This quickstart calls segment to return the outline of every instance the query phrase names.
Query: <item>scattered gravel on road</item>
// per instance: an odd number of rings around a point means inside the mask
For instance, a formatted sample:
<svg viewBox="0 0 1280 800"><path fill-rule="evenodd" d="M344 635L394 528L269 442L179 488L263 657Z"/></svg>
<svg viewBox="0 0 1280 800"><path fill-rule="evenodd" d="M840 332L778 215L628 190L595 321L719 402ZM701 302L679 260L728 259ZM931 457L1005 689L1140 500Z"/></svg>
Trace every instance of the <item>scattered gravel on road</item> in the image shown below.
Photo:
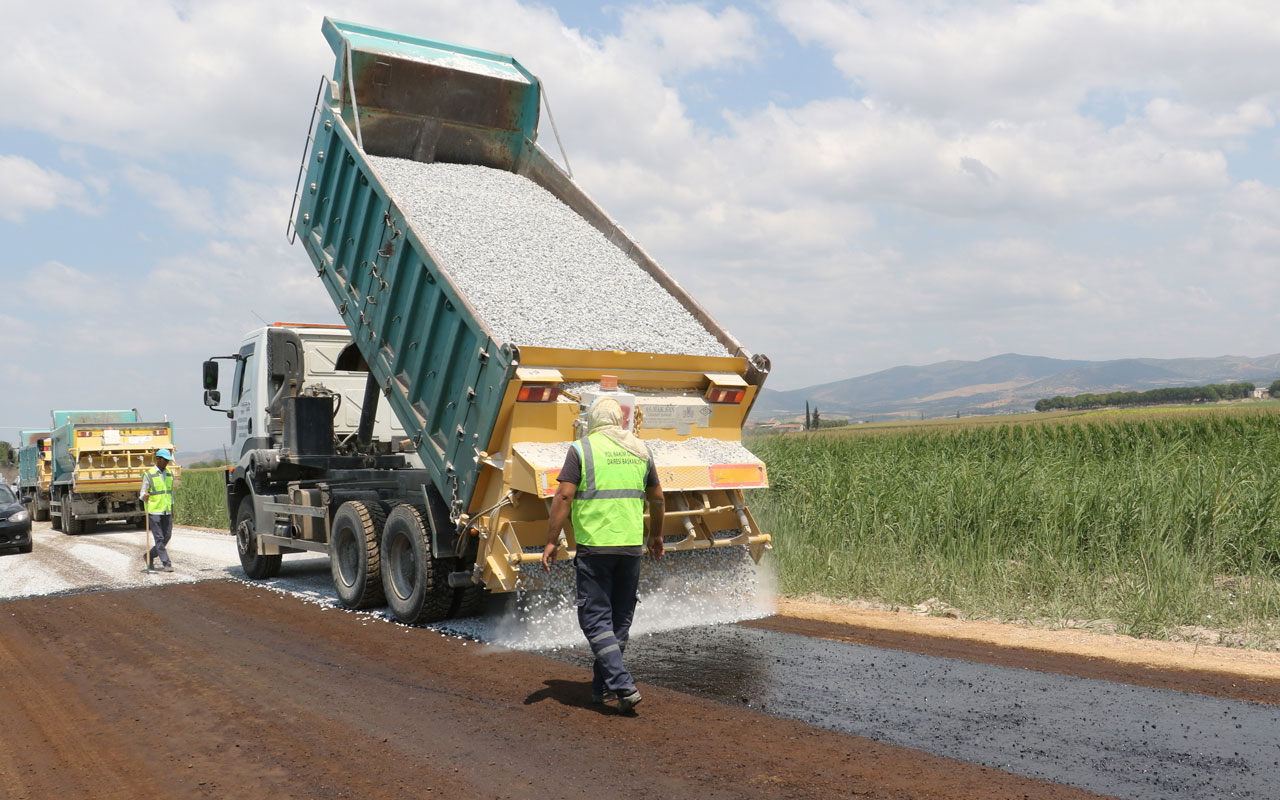
<svg viewBox="0 0 1280 800"><path fill-rule="evenodd" d="M241 572L234 538L224 533L211 533L177 526L168 548L176 571L171 573L143 571L143 555L147 533L118 526L104 526L93 533L74 536L53 530L47 521L33 525L33 553L0 556L0 600L23 597L129 588L225 578Z"/></svg>
<svg viewBox="0 0 1280 800"><path fill-rule="evenodd" d="M399 207L498 341L528 346L714 356L727 356L726 348L642 268L587 221L535 182L510 172L474 165L435 163L371 156L371 163Z"/></svg>

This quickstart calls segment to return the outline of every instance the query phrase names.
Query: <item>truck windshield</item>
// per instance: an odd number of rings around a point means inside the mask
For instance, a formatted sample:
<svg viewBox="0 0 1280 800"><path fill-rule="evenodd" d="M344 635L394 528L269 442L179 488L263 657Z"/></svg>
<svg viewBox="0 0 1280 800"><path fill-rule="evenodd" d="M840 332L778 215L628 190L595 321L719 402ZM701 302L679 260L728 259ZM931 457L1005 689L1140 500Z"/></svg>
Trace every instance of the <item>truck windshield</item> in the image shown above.
<svg viewBox="0 0 1280 800"><path fill-rule="evenodd" d="M237 404L246 392L252 391L254 380L254 348L252 344L241 349L240 354L244 357L238 362L234 382L234 397Z"/></svg>

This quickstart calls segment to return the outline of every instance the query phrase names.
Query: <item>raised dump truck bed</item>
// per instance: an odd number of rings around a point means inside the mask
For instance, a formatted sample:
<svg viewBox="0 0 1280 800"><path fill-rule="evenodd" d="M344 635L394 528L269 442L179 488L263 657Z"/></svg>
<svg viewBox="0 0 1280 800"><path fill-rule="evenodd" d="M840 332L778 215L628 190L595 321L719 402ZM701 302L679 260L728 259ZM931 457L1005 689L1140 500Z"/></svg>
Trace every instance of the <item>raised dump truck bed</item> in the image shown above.
<svg viewBox="0 0 1280 800"><path fill-rule="evenodd" d="M404 431L392 441L378 441L371 416L356 437L335 437L327 421L340 395L321 384L307 360L305 329L269 331L240 350L232 404L241 461L228 475L228 504L246 572L257 578L273 574L283 553L304 550L329 552L338 596L352 608L386 600L399 620L412 621L469 613L480 587L504 593L520 586L519 566L537 559L546 538L548 504L569 443L582 435L582 410L598 394L612 394L628 412L627 425L652 446L669 507L664 530L674 551L740 546L758 560L770 538L755 527L741 490L768 485L765 466L740 444L741 428L769 369L768 358L750 353L613 221L536 143L541 83L509 56L327 19L322 28L337 58L333 76L322 80L288 231L301 242L353 340L339 360L366 375L365 413L382 393ZM206 404L219 404L217 368L210 363L205 374ZM253 395L241 387L253 359L258 376Z"/></svg>
<svg viewBox="0 0 1280 800"><path fill-rule="evenodd" d="M573 366L585 360L579 352L524 354L530 343L548 351L545 342L501 341L454 280L448 258L439 254L373 166L370 156L479 166L514 172L550 193L610 242L724 347L724 356L674 364L683 373L735 374L750 388L738 406L744 419L768 371L768 359L752 355L606 214L536 143L540 86L539 80L512 57L328 19L322 29L337 57L333 78L323 89L294 223L299 237L380 386L425 463L438 476L437 489L461 509L471 503L479 478L477 452L490 452L505 433L496 429L503 397L519 366ZM653 367L660 356L631 352L624 358L585 356L602 373ZM563 292L590 305L590 287L566 287ZM510 292L517 295L525 278L512 274Z"/></svg>

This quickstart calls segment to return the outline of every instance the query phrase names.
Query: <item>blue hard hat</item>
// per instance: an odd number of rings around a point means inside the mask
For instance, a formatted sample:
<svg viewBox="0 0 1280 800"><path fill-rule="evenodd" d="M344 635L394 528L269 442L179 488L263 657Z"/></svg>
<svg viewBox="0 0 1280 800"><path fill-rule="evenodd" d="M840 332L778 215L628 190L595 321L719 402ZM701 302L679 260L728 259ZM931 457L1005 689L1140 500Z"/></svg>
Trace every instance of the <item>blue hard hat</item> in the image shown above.
<svg viewBox="0 0 1280 800"><path fill-rule="evenodd" d="M166 449L159 449L155 454L155 458L162 458L168 461L174 461L173 456L170 450Z"/></svg>

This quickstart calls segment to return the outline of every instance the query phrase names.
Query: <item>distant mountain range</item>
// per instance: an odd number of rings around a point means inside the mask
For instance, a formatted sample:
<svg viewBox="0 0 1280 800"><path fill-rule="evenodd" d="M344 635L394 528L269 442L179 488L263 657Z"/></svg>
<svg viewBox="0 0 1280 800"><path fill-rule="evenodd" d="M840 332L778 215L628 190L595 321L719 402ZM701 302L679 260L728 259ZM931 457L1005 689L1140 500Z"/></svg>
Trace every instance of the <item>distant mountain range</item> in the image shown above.
<svg viewBox="0 0 1280 800"><path fill-rule="evenodd" d="M217 459L224 459L226 451L223 447L197 452L189 453L179 450L176 454L179 467L185 467L195 463L208 462Z"/></svg>
<svg viewBox="0 0 1280 800"><path fill-rule="evenodd" d="M1256 358L1229 356L1210 358L1154 359L1141 358L1104 361L1067 360L1007 353L978 361L946 361L924 366L900 366L862 376L789 391L762 390L750 417L755 421L804 413L806 401L818 407L826 418L847 416L856 420L1028 412L1038 399L1058 395L1120 391L1140 391L1154 388L1248 381L1265 387L1280 376L1280 353Z"/></svg>

